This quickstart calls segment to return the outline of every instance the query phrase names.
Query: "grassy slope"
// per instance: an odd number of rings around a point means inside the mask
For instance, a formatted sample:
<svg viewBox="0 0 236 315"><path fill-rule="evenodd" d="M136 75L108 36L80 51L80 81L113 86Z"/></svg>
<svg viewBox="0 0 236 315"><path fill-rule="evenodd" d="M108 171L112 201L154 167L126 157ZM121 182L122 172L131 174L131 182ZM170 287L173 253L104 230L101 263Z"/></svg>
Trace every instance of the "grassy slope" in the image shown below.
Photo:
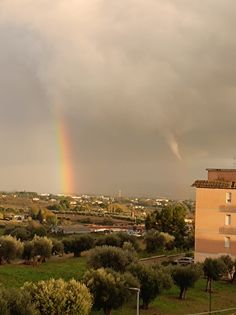
<svg viewBox="0 0 236 315"><path fill-rule="evenodd" d="M205 283L205 279L201 279L196 285L194 289L190 289L187 293L186 300L182 301L178 299L178 288L174 287L163 295L155 300L150 306L149 310L140 310L140 315L174 315L195 314L193 313L208 311L208 307L209 303L208 294L204 291ZM236 285L230 285L229 283L219 282L215 282L213 286L214 293L212 295L212 310L220 309L225 308L236 307ZM126 306L119 310L112 312L113 315L135 315L135 301L132 301L129 306ZM102 312L93 312L92 315L102 315ZM221 313L225 315L232 314L232 311L227 313Z"/></svg>
<svg viewBox="0 0 236 315"><path fill-rule="evenodd" d="M46 263L36 267L21 265L8 265L0 266L0 283L6 287L20 287L26 281L33 281L44 280L52 278L62 278L66 280L71 279L69 278L81 279L86 269L86 262L84 257L80 258L68 258L55 261L52 260ZM194 289L190 289L187 293L187 299L181 302L178 298L178 288L174 287L157 299L150 305L150 309L146 311L141 310L140 315L176 315L191 314L208 310L208 294L204 292L205 280L201 279L197 283ZM212 295L212 309L226 308L236 306L236 285L230 285L229 283L221 282L214 282L213 287L214 292ZM135 294L133 300L127 305L120 310L114 311L112 315L135 315ZM92 315L101 315L103 312L92 312ZM234 312L230 312L228 313L224 313L224 315L231 314Z"/></svg>
<svg viewBox="0 0 236 315"><path fill-rule="evenodd" d="M27 281L35 281L44 280L52 278L62 278L66 280L71 278L80 279L85 272L86 268L85 258L67 258L66 260L50 261L43 264L35 267L26 265L6 265L0 266L0 282L3 286L8 287L19 287L23 285Z"/></svg>

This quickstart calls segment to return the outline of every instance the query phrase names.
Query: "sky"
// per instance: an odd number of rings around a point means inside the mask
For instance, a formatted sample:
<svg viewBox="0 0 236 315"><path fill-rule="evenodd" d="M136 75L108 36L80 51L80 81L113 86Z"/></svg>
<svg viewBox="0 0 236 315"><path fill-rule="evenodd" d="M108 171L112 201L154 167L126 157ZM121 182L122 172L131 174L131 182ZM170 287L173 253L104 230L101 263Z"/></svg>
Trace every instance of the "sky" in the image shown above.
<svg viewBox="0 0 236 315"><path fill-rule="evenodd" d="M232 168L235 164L236 149L235 145L236 133L236 38L234 32L236 25L235 13L236 0L89 0L0 0L0 190L25 190L56 193L63 192L63 160L60 155L60 139L57 131L60 120L67 132L66 154L70 157L66 162L73 175L72 184L73 193L117 194L120 189L123 195L150 196L164 196L181 199L194 197L194 190L191 185L195 179L205 179L207 167L218 167Z"/></svg>

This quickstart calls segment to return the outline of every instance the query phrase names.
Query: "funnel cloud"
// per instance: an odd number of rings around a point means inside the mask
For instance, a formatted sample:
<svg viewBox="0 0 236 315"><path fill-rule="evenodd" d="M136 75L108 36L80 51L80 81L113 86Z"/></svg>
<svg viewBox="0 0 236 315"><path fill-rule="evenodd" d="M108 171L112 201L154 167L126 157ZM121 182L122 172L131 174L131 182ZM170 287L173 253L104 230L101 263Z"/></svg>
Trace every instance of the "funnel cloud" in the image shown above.
<svg viewBox="0 0 236 315"><path fill-rule="evenodd" d="M236 153L234 146L236 134L235 128L236 102L235 86L236 82L236 40L234 35L236 2L232 0L179 0L119 0L90 0L41 0L2 0L0 4L0 67L0 138L1 144L0 167L0 190L34 190L40 192L61 192L60 160L56 135L57 117L56 113L60 112L66 125L70 141L70 155L75 180L73 189L78 193L90 193L117 194L120 188L124 195L138 195L165 196L173 198L189 198L194 193L190 186L195 179L205 177L205 167L233 167L233 158Z"/></svg>

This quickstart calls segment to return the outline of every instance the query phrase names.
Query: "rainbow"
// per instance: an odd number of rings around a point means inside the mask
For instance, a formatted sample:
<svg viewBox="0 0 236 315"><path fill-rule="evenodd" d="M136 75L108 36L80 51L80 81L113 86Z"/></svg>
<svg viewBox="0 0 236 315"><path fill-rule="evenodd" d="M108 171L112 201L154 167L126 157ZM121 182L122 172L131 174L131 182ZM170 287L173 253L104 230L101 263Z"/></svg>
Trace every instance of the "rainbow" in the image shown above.
<svg viewBox="0 0 236 315"><path fill-rule="evenodd" d="M58 111L57 110L56 117L56 130L58 149L59 162L60 184L63 195L64 194L68 195L74 193L74 185L73 166L71 154L71 146L69 134L66 122L63 115Z"/></svg>

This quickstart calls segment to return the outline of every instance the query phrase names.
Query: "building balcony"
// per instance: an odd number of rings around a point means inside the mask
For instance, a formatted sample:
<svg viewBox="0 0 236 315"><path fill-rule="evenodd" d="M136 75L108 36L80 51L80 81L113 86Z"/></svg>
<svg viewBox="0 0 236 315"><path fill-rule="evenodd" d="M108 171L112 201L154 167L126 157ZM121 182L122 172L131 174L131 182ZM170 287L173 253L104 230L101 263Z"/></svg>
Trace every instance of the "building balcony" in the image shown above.
<svg viewBox="0 0 236 315"><path fill-rule="evenodd" d="M220 234L229 235L236 235L236 227L226 226L222 227L219 228L219 232Z"/></svg>
<svg viewBox="0 0 236 315"><path fill-rule="evenodd" d="M223 205L219 207L220 212L229 213L236 213L236 206L224 205Z"/></svg>

